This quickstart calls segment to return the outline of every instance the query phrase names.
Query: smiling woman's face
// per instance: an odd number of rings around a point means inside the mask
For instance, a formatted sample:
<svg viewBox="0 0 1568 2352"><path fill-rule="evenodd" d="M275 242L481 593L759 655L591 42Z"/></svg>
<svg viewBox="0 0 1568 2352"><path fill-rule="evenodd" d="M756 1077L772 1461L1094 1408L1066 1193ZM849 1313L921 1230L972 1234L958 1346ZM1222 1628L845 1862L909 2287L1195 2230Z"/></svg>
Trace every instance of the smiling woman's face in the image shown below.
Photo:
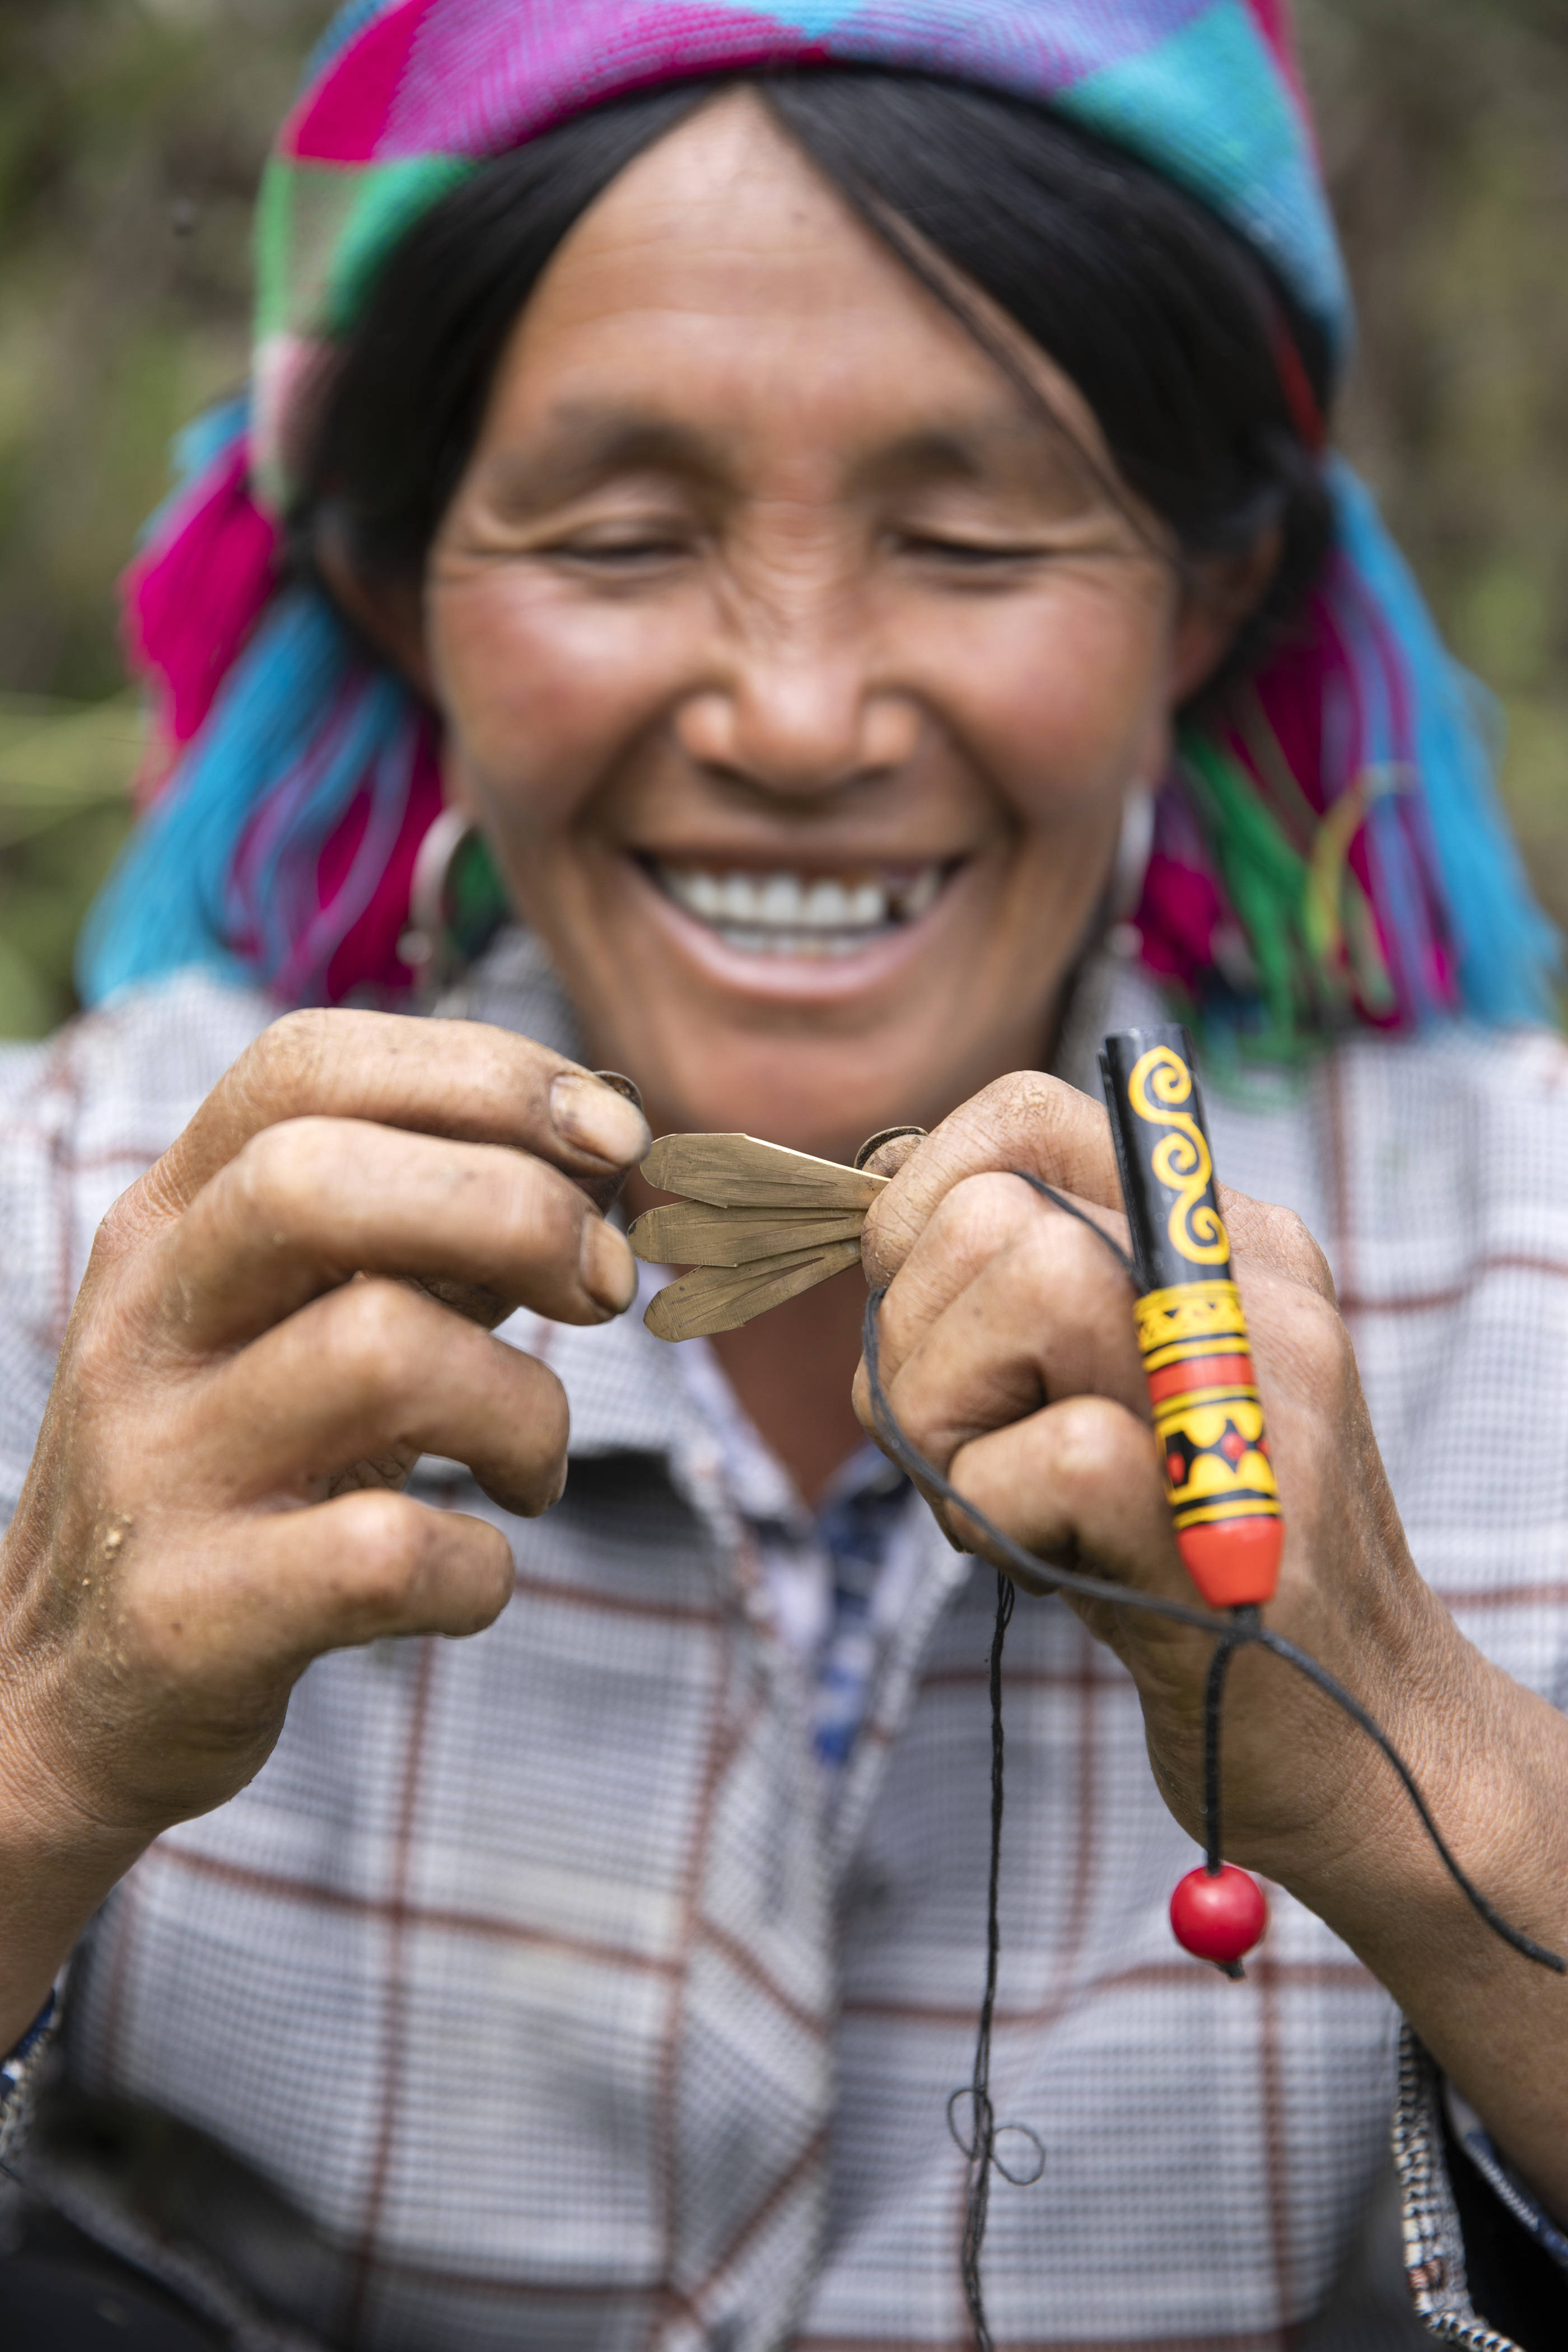
<svg viewBox="0 0 1568 2352"><path fill-rule="evenodd" d="M429 665L448 726L450 793L483 824L521 913L549 943L597 1060L637 1076L658 1129L742 1129L839 1157L880 1126L933 1120L994 1076L1046 1053L1062 983L1102 898L1127 791L1162 771L1171 710L1215 653L1204 622L1180 607L1173 566L1045 415L864 226L746 95L711 104L626 170L563 244L510 340L474 452L434 543L426 587ZM1086 448L1099 439L1072 387L1036 352L1026 362Z"/></svg>

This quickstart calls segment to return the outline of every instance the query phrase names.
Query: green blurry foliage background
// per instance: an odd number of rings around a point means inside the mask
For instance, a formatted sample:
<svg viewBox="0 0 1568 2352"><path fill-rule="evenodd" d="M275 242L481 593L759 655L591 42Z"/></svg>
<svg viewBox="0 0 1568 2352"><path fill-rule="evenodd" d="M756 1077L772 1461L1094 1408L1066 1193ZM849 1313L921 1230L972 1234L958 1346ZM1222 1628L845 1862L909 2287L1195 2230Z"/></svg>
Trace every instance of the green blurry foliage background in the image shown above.
<svg viewBox="0 0 1568 2352"><path fill-rule="evenodd" d="M304 49L331 13L319 0L0 0L0 1035L40 1034L70 1009L69 953L78 921L121 835L139 725L118 658L112 585L141 521L163 494L170 436L245 374L250 199L269 132L286 106ZM1562 0L1299 0L1298 16L1362 312L1361 352L1341 418L1342 439L1380 491L1456 648L1501 698L1509 728L1504 787L1542 898L1568 924L1568 8Z"/></svg>

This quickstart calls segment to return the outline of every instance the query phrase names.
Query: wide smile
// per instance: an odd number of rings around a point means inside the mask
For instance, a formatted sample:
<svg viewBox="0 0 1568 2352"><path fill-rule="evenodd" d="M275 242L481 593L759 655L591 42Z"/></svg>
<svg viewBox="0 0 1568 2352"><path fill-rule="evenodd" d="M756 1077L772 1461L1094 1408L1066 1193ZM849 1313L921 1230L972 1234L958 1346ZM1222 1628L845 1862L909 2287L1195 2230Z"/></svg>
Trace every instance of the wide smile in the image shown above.
<svg viewBox="0 0 1568 2352"><path fill-rule="evenodd" d="M734 955L771 961L843 962L864 956L923 924L964 860L952 858L813 871L783 867L767 869L647 856L637 861L662 898Z"/></svg>

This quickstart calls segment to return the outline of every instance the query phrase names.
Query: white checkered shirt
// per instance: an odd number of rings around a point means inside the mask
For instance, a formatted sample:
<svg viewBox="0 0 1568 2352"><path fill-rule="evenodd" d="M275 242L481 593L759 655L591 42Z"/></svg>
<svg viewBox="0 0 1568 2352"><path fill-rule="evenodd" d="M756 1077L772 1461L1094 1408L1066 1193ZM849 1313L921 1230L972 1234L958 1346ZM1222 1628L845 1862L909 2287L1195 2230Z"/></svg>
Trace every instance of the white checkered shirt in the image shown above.
<svg viewBox="0 0 1568 2352"><path fill-rule="evenodd" d="M161 1838L118 1891L79 1953L63 2042L72 2093L159 2113L134 2167L53 2158L56 2190L90 2227L240 2313L237 2339L438 2352L965 2347L957 2261L964 2170L943 2110L968 2074L983 1970L993 1580L921 1521L921 1557L848 1763L826 1776L813 1760L811 1698L692 1390L635 1318L587 1332L518 1318L507 1335L549 1358L572 1400L572 1476L563 1503L535 1524L506 1519L457 1471L426 1476L423 1492L502 1523L516 1556L516 1599L477 1639L383 1643L321 1660L300 1684L276 1754L240 1797ZM999 2116L1031 2125L1047 2150L1038 2187L994 2190L984 2276L998 2346L1391 2352L1412 2337L1408 2305L1387 2300L1365 2246L1396 2103L1399 2022L1386 1994L1327 1928L1282 1893L1246 1984L1232 1985L1173 1946L1164 1907L1195 1853L1153 1790L1132 1683L1058 1602L1021 1598L1005 1654L1008 1785L994 2088ZM1388 1468L1418 1563L1485 1651L1560 1703L1568 1692L1568 1052L1551 1036L1450 1034L1415 1044L1349 1041L1274 1108L1210 1101L1218 1168L1231 1184L1300 1210L1333 1263ZM261 999L192 976L75 1024L49 1046L0 1055L0 1509L18 1489L94 1225L268 1015ZM1480 2347L1432 2126L1432 2087L1411 2050L1397 2129L1406 2177L1406 2252L1427 2310L1454 2339ZM514 935L479 974L464 1009L573 1050L569 1024L537 953ZM1141 978L1107 964L1082 983L1062 1073L1090 1088L1098 1034L1161 1014Z"/></svg>

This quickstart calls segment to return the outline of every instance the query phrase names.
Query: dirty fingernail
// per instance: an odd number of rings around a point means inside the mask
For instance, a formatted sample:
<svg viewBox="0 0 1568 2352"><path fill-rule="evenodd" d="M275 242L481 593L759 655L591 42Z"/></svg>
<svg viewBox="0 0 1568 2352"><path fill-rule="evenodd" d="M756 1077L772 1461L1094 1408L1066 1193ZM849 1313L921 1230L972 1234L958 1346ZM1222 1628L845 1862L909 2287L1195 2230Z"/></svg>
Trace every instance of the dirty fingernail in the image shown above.
<svg viewBox="0 0 1568 2352"><path fill-rule="evenodd" d="M641 1160L651 1147L651 1133L639 1108L616 1090L589 1076L565 1072L555 1079L551 1089L552 1118L559 1137L576 1150L590 1153L616 1166L628 1166Z"/></svg>
<svg viewBox="0 0 1568 2352"><path fill-rule="evenodd" d="M857 1153L853 1164L856 1169L890 1176L897 1171L912 1154L919 1142L926 1138L928 1130L919 1126L904 1125L882 1129L867 1139Z"/></svg>
<svg viewBox="0 0 1568 2352"><path fill-rule="evenodd" d="M640 1090L633 1080L619 1072L605 1069L594 1072L595 1076L602 1083L610 1087L634 1105L640 1111L644 1107Z"/></svg>
<svg viewBox="0 0 1568 2352"><path fill-rule="evenodd" d="M587 1294L610 1312L620 1313L630 1305L637 1287L637 1265L628 1244L619 1231L596 1215L584 1216L580 1249L580 1278Z"/></svg>

